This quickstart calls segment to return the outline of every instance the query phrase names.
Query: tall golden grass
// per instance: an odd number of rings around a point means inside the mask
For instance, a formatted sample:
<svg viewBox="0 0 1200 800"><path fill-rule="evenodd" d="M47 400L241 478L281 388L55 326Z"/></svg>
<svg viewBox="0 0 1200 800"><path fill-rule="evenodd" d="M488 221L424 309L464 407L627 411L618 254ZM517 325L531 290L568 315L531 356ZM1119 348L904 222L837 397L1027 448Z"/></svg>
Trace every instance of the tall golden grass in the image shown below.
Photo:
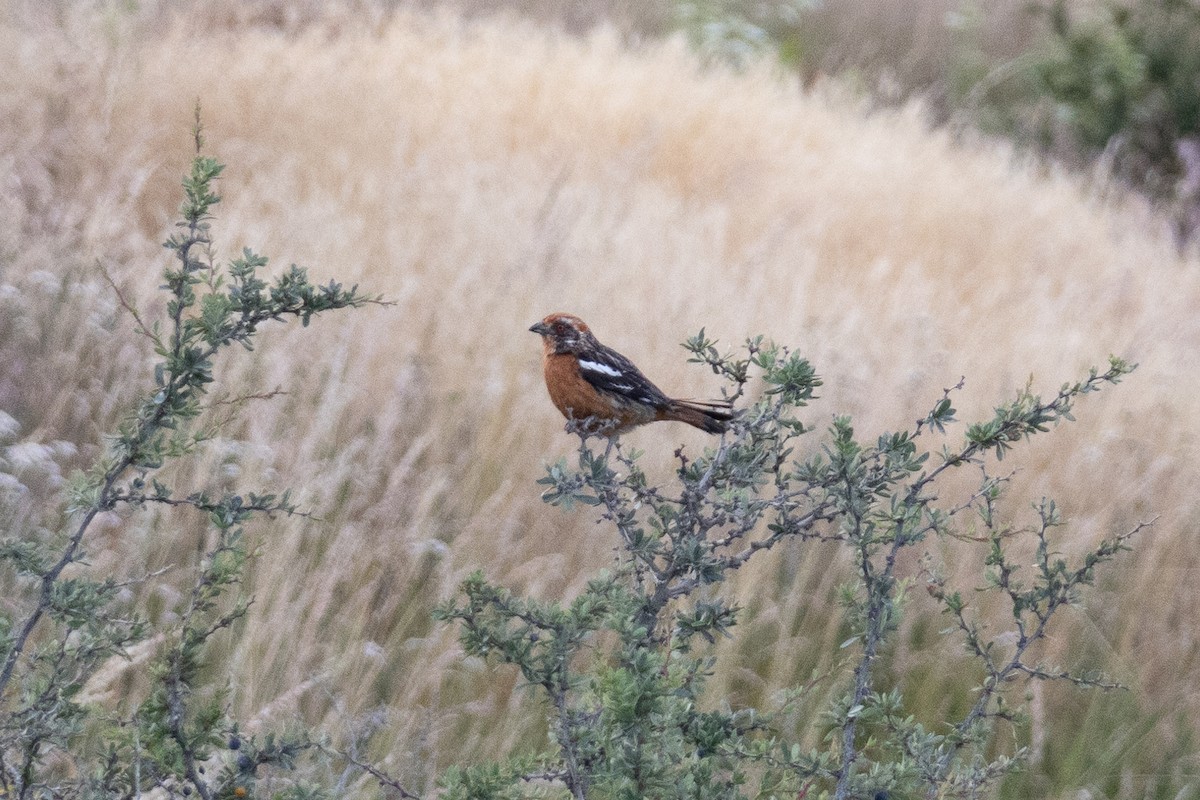
<svg viewBox="0 0 1200 800"><path fill-rule="evenodd" d="M148 352L97 271L97 260L135 302L152 312L189 143L192 106L200 99L210 151L228 165L215 230L223 256L246 246L394 299L397 305L266 332L254 355L232 354L222 392L283 390L176 476L185 485L293 486L319 519L264 523L250 587L256 599L244 626L225 642L233 705L245 718L302 721L334 732L375 730L370 752L388 768L425 787L446 764L502 753L541 735L514 675L462 658L452 629L432 626L428 612L471 569L539 597L568 597L611 559L616 538L584 509L570 514L543 506L534 483L544 465L575 447L541 388L538 341L525 328L551 310L573 311L675 394L703 397L716 392L713 376L688 365L678 343L702 326L729 346L760 332L803 351L825 378L824 396L807 414L813 426L849 412L865 436L911 422L964 375L959 416L971 421L1028 383L1047 393L1115 352L1142 364L1127 385L1082 404L1076 423L1019 449L1012 511L1045 493L1058 498L1072 524L1061 548L1071 554L1146 517L1159 520L1060 633L1054 649L1067 664L1102 665L1133 686L1132 700L1058 691L1035 695L1035 760L1057 758L1052 787L1096 788L1086 769L1070 774L1073 746L1092 758L1164 765L1138 748L1191 753L1172 737L1200 722L1197 570L1200 264L1175 254L1165 224L1135 200L1017 157L1001 144L962 140L926 124L919 106L871 114L830 86L806 92L764 67L739 75L700 66L678 40L629 48L604 30L576 39L525 22L312 6L297 26L198 4L181 12L7 2L0 19L0 407L22 426L6 446L38 444L47 492L66 468L86 462L127 401L147 382ZM751 701L820 672L837 643L836 573L817 555L782 554L740 575L733 589L752 617L713 681L716 692ZM199 529L183 517L125 513L111 518L92 545L96 567L135 573L194 562ZM896 658L932 708L970 686L915 630ZM703 433L654 425L627 436L665 479L676 446L703 447ZM1083 741L1117 708L1145 729ZM96 695L117 702L136 689L118 669ZM146 589L157 614L175 611L169 589ZM1130 787L1150 779L1129 766Z"/></svg>

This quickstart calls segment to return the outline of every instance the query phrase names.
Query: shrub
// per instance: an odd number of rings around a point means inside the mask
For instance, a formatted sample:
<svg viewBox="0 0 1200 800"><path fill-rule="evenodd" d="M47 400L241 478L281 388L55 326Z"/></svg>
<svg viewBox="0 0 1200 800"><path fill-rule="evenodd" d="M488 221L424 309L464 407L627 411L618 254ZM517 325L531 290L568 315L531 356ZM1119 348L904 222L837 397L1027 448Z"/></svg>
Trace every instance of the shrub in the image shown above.
<svg viewBox="0 0 1200 800"><path fill-rule="evenodd" d="M1056 48L1037 67L1046 92L1059 104L1060 112L1082 145L1098 151L1115 145L1124 151L1124 157L1140 159L1127 169L1148 171L1141 179L1147 185L1169 191L1179 170L1175 143L1200 131L1200 100L1193 89L1200 73L1200 8L1183 0L1125 5L1105 3L1103 16L1097 19L1072 17L1061 0L1046 10Z"/></svg>
<svg viewBox="0 0 1200 800"><path fill-rule="evenodd" d="M799 64L802 54L797 48L796 28L804 13L819 4L813 0L790 0L769 4L748 4L739 0L677 0L674 4L676 25L686 34L692 46L707 58L724 61L740 66L774 49L785 63Z"/></svg>
<svg viewBox="0 0 1200 800"><path fill-rule="evenodd" d="M1092 159L1106 153L1118 175L1160 199L1179 201L1181 233L1191 235L1187 217L1200 203L1200 97L1195 90L1200 78L1200 7L1189 0L1143 0L1130 4L1105 2L1102 13L1092 16L1070 15L1064 0L1057 0L1045 10L1051 34L1050 46L1034 66L1043 94L1053 103L1053 113L1046 122L1042 134L1062 151L1074 151Z"/></svg>
<svg viewBox="0 0 1200 800"><path fill-rule="evenodd" d="M993 734L1021 718L1013 687L1030 680L1067 681L1086 687L1114 687L1094 670L1073 671L1042 662L1038 652L1050 626L1092 580L1098 567L1126 548L1134 530L1117 535L1076 559L1066 559L1055 548L1061 519L1052 500L1041 501L1029 526L1009 523L997 509L1008 480L990 466L1022 441L1071 416L1075 399L1121 379L1132 368L1118 359L1044 401L1027 390L997 409L993 418L967 427L962 443L932 452L920 445L955 420L950 389L912 428L861 441L848 418L837 418L820 448L801 446L810 429L798 414L820 383L808 361L756 338L739 357L721 355L702 333L687 344L694 358L729 379L732 399L744 397L752 370L761 373L763 397L746 408L716 448L694 458L679 449L673 485L656 484L639 466L639 455L616 443L600 455L581 426L577 468L560 461L547 469L545 501L553 505L593 505L620 542L613 572L595 577L578 597L563 603L520 597L475 573L437 613L462 625L462 646L473 655L514 666L542 699L554 747L541 754L452 771L445 777L448 798L532 797L527 785L556 786L574 798L901 797L977 797L1020 763L1025 751L1001 745ZM735 707L704 692L714 666L716 638L734 636L741 611L721 593L731 574L775 548L812 548L833 544L841 553L846 579L842 592L847 633L834 677L840 688L825 709L790 732L781 723L805 689L795 688L774 708ZM879 667L907 607L930 602L948 621L942 636L957 639L981 677L963 714L924 726ZM963 546L945 549L971 559L974 590L953 586L931 545L952 540ZM949 478L964 469L982 471L974 489L953 502ZM990 594L1007 610L1005 625L988 627L979 616Z"/></svg>
<svg viewBox="0 0 1200 800"><path fill-rule="evenodd" d="M185 197L177 232L164 243L175 262L164 271L165 319L146 320L121 297L157 356L148 387L116 431L108 436L102 457L91 468L70 478L66 502L54 528L16 524L15 508L4 508L8 536L0 541L0 567L18 591L0 610L0 793L7 797L133 797L160 786L173 796L194 794L207 799L245 796L253 787L259 766L288 765L314 745L305 735L284 733L244 736L226 710L223 694L200 680L209 641L244 615L249 600L236 594L249 553L244 526L254 517L299 513L286 492L190 491L169 485L164 468L195 453L230 420L229 412L254 398L225 399L215 415L205 393L215 379L217 354L233 344L250 349L262 325L295 317L306 325L316 315L377 301L333 282L318 287L296 265L271 280L261 276L268 259L247 249L225 266L214 261L210 228L212 210L220 201L213 188L223 166L201 153L202 139L197 111L196 156L183 182ZM172 621L151 628L143 611L123 596L128 584L88 569L90 536L99 517L117 508L184 507L203 513L210 526L201 561ZM110 659L126 657L137 642L156 650L147 671L151 688L128 715L118 716L87 702L83 692L88 679ZM314 796L299 783L280 796Z"/></svg>

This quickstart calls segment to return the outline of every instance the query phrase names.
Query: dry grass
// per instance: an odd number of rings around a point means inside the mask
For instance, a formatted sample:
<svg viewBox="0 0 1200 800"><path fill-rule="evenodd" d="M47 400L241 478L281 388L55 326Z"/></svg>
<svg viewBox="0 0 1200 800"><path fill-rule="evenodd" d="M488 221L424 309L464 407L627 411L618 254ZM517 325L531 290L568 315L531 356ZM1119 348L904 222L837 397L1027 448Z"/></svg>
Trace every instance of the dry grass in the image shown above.
<svg viewBox="0 0 1200 800"><path fill-rule="evenodd" d="M612 33L574 39L523 23L339 11L286 32L268 24L235 25L193 7L178 24L163 11L52 9L12 1L0 15L0 316L0 408L20 421L22 441L77 443L61 463L83 462L141 377L146 355L91 266L98 258L141 303L153 306L165 235L188 154L188 117L200 97L212 153L229 164L216 230L223 254L245 245L396 299L397 305L318 322L313 330L271 330L254 356L231 364L228 392L284 387L290 394L261 405L181 481L295 486L323 521L280 521L264 528L250 620L228 645L236 706L247 716L303 719L336 730L383 722L373 751L418 786L451 761L503 751L538 734L509 673L461 659L452 630L431 627L427 613L470 569L539 596L568 596L609 559L615 540L584 511L568 515L542 506L534 483L544 464L574 447L541 389L536 339L524 329L550 310L571 310L675 393L701 397L714 391L712 376L687 366L677 343L702 326L728 344L757 332L794 345L813 360L827 383L811 422L850 412L865 435L913 420L963 374L962 417L974 418L1027 383L1050 392L1115 351L1143 365L1126 386L1082 405L1077 423L1021 451L1015 497L1058 496L1072 522L1067 553L1153 514L1161 519L1058 643L1066 658L1102 656L1152 715L1181 708L1191 728L1200 717L1196 524L1200 465L1194 432L1200 420L1200 265L1176 257L1162 223L1134 202L1099 196L1071 178L1016 161L1003 147L961 142L927 127L918 109L869 115L831 89L803 92L764 69L740 76L702 70L677 42L626 50ZM717 686L750 697L819 671L838 622L828 611L835 571L790 554L743 575L734 591L757 613L746 654L718 675ZM196 529L138 514L109 521L97 563L149 568L194 559ZM657 425L629 436L661 470L680 441L699 448L702 433ZM1073 737L1105 697L1052 696L1054 735ZM914 647L934 689L962 683Z"/></svg>

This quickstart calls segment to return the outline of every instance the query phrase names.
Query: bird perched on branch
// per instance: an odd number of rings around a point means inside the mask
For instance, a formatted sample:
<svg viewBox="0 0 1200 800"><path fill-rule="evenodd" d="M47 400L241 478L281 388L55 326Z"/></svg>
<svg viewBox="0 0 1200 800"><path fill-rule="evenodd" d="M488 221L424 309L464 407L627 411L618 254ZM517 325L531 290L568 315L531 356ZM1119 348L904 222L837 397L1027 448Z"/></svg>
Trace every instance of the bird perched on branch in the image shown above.
<svg viewBox="0 0 1200 800"><path fill-rule="evenodd" d="M723 433L734 415L729 402L707 402L672 399L651 382L629 359L599 342L584 321L571 314L553 313L528 329L542 336L544 377L552 402L568 419L584 423L595 432L611 436L652 421L681 421L710 433Z"/></svg>

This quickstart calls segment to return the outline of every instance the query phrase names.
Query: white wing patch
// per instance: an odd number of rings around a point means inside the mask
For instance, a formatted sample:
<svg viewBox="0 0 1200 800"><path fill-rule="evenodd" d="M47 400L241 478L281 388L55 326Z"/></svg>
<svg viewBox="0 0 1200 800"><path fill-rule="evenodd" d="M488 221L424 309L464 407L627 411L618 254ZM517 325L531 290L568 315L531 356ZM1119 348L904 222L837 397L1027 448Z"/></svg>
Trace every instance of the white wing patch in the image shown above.
<svg viewBox="0 0 1200 800"><path fill-rule="evenodd" d="M579 359L579 368L607 375L613 377L620 377L623 373L605 364L597 362Z"/></svg>

